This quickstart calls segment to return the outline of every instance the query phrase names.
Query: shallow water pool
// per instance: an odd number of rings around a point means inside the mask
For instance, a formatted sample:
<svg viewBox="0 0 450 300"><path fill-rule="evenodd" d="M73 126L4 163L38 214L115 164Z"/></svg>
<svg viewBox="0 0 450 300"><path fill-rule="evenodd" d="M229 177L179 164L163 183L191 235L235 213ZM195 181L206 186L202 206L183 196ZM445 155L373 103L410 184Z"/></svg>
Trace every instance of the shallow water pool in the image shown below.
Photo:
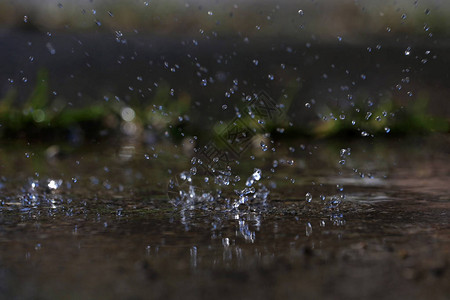
<svg viewBox="0 0 450 300"><path fill-rule="evenodd" d="M449 137L445 135L428 137L368 141L364 143L348 141L288 141L289 146L298 145L293 153L282 142L276 154L262 154L238 166L235 171L244 181L257 166L264 176L254 187L268 189L263 199L255 198L231 210L228 205L238 187L221 187L221 197L217 196L217 185L198 186L191 203L170 193L169 182L190 167L191 152L181 147L160 143L151 148L125 141L121 144L58 148L57 155L49 155L49 145L31 145L3 144L0 148L0 296L5 299L196 299L200 298L311 299L449 299L450 266ZM344 146L352 149L352 154L341 165L339 151ZM213 199L201 202L198 191L207 192L209 187ZM185 189L179 179L175 191ZM278 162L276 170L272 172L275 158Z"/></svg>

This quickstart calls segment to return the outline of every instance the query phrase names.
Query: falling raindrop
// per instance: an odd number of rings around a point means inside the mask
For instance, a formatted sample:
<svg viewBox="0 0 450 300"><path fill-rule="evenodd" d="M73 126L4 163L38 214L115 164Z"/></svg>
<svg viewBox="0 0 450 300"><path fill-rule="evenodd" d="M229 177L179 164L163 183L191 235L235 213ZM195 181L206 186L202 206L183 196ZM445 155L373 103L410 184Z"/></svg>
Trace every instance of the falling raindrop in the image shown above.
<svg viewBox="0 0 450 300"><path fill-rule="evenodd" d="M262 140L260 143L260 145L262 149L262 151L267 151L268 147Z"/></svg>
<svg viewBox="0 0 450 300"><path fill-rule="evenodd" d="M311 236L312 232L313 231L312 226L310 222L307 222L305 230L305 233L307 237Z"/></svg>
<svg viewBox="0 0 450 300"><path fill-rule="evenodd" d="M411 47L407 47L407 48L404 52L406 56L409 56L411 53Z"/></svg>

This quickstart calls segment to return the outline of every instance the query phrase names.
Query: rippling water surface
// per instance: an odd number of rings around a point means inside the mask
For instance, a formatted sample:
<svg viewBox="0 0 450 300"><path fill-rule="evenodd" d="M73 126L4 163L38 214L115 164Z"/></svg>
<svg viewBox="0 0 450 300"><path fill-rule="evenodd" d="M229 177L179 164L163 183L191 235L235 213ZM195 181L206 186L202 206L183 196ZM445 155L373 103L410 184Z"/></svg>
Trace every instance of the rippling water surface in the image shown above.
<svg viewBox="0 0 450 300"><path fill-rule="evenodd" d="M340 163L340 142L319 142L289 141L288 146L297 145L295 152L281 144L277 154L264 153L236 167L228 183L205 181L203 176L183 172L192 166L191 153L184 147L160 143L149 148L129 142L109 147L95 146L74 149L61 147L56 156L47 146L4 144L0 147L0 295L6 299L62 299L234 298L297 299L322 297L326 299L379 298L387 299L412 298L445 299L449 294L450 233L449 218L449 141L447 136L398 140L375 140L364 143L344 142L353 151L344 164ZM26 151L18 153L17 146Z"/></svg>

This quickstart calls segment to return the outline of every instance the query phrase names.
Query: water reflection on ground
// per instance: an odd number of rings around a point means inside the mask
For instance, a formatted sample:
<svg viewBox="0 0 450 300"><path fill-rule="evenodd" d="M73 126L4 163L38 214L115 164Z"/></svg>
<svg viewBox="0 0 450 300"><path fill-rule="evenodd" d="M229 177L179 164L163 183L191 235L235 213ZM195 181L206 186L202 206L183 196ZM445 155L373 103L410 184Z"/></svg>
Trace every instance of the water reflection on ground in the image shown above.
<svg viewBox="0 0 450 300"><path fill-rule="evenodd" d="M195 185L203 191L188 201L178 202L168 192L168 183L190 167L191 155L182 147L161 144L148 149L128 142L109 148L99 146L61 151L57 157L47 157L48 146L22 146L23 152L17 151L17 145L3 145L0 149L0 296L10 299L63 299L232 298L294 299L419 298L445 299L450 292L450 253L448 136L359 142L344 141L290 141L280 145L276 154L262 154L238 166L232 175L240 175L242 182L232 185L212 188L210 197L200 200L206 187ZM263 174L253 185L255 192L243 194L243 183L254 171L256 166ZM345 164L340 163L340 151L344 147L353 149ZM279 164L274 170L274 158L279 162L293 160L293 164ZM288 149L297 144L295 152ZM262 189L268 193L257 194Z"/></svg>

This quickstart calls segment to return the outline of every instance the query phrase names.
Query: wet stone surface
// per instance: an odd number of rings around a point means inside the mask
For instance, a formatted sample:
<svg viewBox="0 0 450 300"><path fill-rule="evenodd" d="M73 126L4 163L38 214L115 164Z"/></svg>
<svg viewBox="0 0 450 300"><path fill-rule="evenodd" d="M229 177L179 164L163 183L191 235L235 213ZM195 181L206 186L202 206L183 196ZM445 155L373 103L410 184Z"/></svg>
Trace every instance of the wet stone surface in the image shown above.
<svg viewBox="0 0 450 300"><path fill-rule="evenodd" d="M149 299L247 298L272 299L361 299L446 299L450 293L450 253L448 136L407 140L346 144L356 149L345 165L338 164L340 143L309 143L304 149L316 149L309 160L307 151L291 153L280 150L276 157L291 158L295 163L282 166L268 178L274 163L269 153L239 167L240 182L233 185L197 185L195 190L179 186L178 198L168 194L168 182L190 166L190 157L172 145L160 145L159 159L146 159L149 149L135 144L131 156L124 156L123 148L131 144L108 148L76 149L59 158L46 158L46 147L28 146L27 155L15 151L13 145L1 146L0 215L0 296L6 299ZM366 159L377 153L386 157L377 165ZM411 150L411 145L420 145L420 149ZM351 163L360 166L357 173Z"/></svg>

